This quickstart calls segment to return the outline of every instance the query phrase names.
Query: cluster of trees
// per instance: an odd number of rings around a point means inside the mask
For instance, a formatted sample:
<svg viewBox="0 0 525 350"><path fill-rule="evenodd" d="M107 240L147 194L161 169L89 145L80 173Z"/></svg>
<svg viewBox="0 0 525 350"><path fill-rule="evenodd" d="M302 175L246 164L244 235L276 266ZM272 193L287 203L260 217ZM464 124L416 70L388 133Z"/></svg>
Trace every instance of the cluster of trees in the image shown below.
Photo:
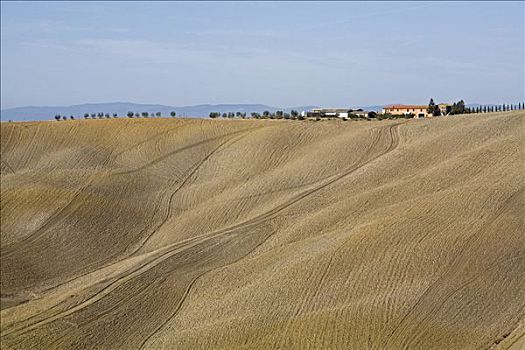
<svg viewBox="0 0 525 350"><path fill-rule="evenodd" d="M453 115L458 114L462 114L466 113L467 109L463 100L461 100L457 102L454 102L449 113Z"/></svg>
<svg viewBox="0 0 525 350"><path fill-rule="evenodd" d="M428 103L427 113L434 115L434 116L441 115L441 112L438 105L436 105L433 99L434 98L431 98L429 104Z"/></svg>
<svg viewBox="0 0 525 350"><path fill-rule="evenodd" d="M459 102L454 102L452 106L444 111L440 109L439 105L435 104L434 100L431 97L427 110L428 113L433 115L434 116L439 116L448 114L452 115L457 114L462 114L467 113L468 108L466 108L465 103L463 100L457 101Z"/></svg>
<svg viewBox="0 0 525 350"><path fill-rule="evenodd" d="M66 120L68 119L73 120L76 118L72 115L68 118L67 116L63 116L59 114L58 114L54 116L55 120L59 121L62 120Z"/></svg>
<svg viewBox="0 0 525 350"><path fill-rule="evenodd" d="M108 113L96 113L88 114L90 113L85 113L84 116L85 119L90 119L88 118L95 119L102 119L107 118L107 119L111 118L111 115ZM119 116L115 113L113 113L112 116L113 118L117 118Z"/></svg>
<svg viewBox="0 0 525 350"><path fill-rule="evenodd" d="M162 116L161 112L151 113L145 112L139 113L131 111L130 110L127 114L127 117L130 118L137 118L142 117L146 118L151 117L160 117ZM176 112L173 111L169 113L171 117L176 117Z"/></svg>
<svg viewBox="0 0 525 350"><path fill-rule="evenodd" d="M245 119L246 117L246 113L240 112L235 112L222 113L222 114L218 112L211 112L209 115L210 118L221 118L219 117L226 118L240 118Z"/></svg>
<svg viewBox="0 0 525 350"><path fill-rule="evenodd" d="M259 119L285 119L294 120L298 119L301 120L306 119L296 111L292 109L289 113L282 111L277 111L274 113L266 110L262 113L254 112L250 113L250 117L249 118L245 112L227 112L221 114L220 112L210 112L209 117L213 119L218 118L237 118L244 119L248 118Z"/></svg>

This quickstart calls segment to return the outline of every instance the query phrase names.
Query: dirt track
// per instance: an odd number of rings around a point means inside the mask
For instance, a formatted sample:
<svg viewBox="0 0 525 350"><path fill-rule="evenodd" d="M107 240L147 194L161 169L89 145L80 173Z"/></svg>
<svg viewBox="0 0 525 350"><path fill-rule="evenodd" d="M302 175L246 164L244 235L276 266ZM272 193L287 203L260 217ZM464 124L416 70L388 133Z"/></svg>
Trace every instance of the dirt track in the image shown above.
<svg viewBox="0 0 525 350"><path fill-rule="evenodd" d="M495 349L519 348L525 333L525 183L525 115L522 111L421 120L370 122L336 122L228 120L126 119L1 124L1 348L208 349Z"/></svg>

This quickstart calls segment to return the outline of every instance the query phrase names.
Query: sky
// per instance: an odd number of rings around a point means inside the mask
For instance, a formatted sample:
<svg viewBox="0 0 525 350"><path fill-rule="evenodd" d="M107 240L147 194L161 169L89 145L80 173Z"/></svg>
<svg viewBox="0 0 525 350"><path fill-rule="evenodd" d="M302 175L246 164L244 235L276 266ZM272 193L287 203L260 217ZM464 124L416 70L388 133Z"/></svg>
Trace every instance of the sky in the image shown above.
<svg viewBox="0 0 525 350"><path fill-rule="evenodd" d="M330 107L364 106L393 103L427 103L431 97L440 102L463 99L468 103L516 103L524 100L525 63L524 2L208 2L7 2L1 1L1 109L23 106L51 106L120 101L139 103L155 103L175 106L228 103L261 103L279 107L307 105Z"/></svg>

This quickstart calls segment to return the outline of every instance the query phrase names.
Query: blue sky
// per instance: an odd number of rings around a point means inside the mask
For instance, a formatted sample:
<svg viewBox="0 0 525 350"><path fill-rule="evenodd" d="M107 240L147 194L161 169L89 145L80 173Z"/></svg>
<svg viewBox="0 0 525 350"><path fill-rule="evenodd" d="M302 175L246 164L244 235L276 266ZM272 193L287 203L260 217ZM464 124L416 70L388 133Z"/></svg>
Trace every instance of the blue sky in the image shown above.
<svg viewBox="0 0 525 350"><path fill-rule="evenodd" d="M1 2L1 108L32 105L67 105L85 103L123 101L142 103L157 103L177 106L208 103L262 103L277 106L311 105L330 106L350 106L395 103L427 103L430 96L440 101L464 99L469 103L514 103L524 99L524 45L524 2L200 2Z"/></svg>

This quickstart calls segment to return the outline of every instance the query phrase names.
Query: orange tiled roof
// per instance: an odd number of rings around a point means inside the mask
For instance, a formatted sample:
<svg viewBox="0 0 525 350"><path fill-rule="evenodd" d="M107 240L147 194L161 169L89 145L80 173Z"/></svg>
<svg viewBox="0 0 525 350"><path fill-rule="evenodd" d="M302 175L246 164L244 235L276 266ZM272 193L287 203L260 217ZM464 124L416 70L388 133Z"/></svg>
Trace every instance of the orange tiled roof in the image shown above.
<svg viewBox="0 0 525 350"><path fill-rule="evenodd" d="M398 104L400 105L391 105L383 107L386 109L426 109L429 107L425 105L404 105Z"/></svg>

